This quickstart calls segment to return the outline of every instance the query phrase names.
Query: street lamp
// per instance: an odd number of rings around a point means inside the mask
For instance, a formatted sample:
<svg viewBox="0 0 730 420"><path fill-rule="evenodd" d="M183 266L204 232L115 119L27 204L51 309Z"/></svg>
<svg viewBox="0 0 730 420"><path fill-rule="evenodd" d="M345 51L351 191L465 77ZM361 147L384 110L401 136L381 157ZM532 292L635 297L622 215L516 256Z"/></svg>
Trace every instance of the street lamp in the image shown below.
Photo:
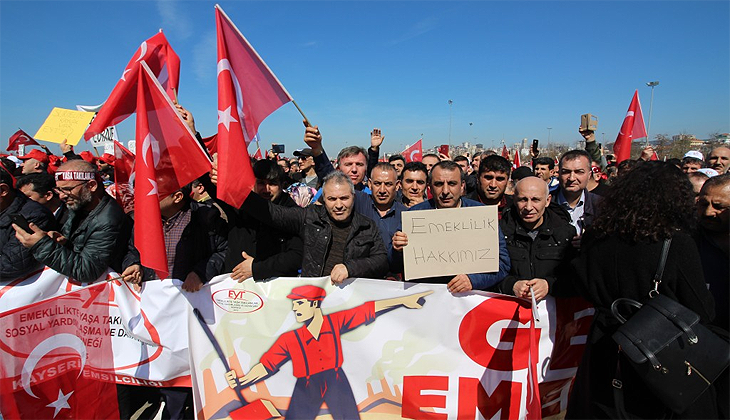
<svg viewBox="0 0 730 420"><path fill-rule="evenodd" d="M651 123L652 114L653 106L653 95L654 87L658 86L659 85L659 81L654 81L650 82L647 82L646 85L651 88L650 110L650 111L647 128L647 146L649 143L649 135Z"/></svg>
<svg viewBox="0 0 730 420"><path fill-rule="evenodd" d="M450 114L449 127L449 138L448 136L449 144L449 149L451 149L451 141L452 121L452 107L453 101L449 99L448 102Z"/></svg>

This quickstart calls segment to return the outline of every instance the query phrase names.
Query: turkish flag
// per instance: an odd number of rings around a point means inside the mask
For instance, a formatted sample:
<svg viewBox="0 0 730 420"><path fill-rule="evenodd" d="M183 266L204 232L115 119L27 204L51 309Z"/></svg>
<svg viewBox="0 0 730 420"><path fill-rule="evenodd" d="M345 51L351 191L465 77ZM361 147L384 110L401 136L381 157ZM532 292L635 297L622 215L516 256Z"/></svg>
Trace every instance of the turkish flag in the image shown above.
<svg viewBox="0 0 730 420"><path fill-rule="evenodd" d="M503 145L503 150L502 148L501 156L508 160L510 160L510 158L508 150L506 147L506 145Z"/></svg>
<svg viewBox="0 0 730 420"><path fill-rule="evenodd" d="M256 160L260 160L263 159L262 153L259 147L254 155L254 159Z"/></svg>
<svg viewBox="0 0 730 420"><path fill-rule="evenodd" d="M624 160L630 159L631 153L631 144L633 140L647 136L639 99L638 94L638 89L634 94L631 102L614 145L614 153L616 156L617 164Z"/></svg>
<svg viewBox="0 0 730 420"><path fill-rule="evenodd" d="M74 292L8 311L0 314L0 322L5 332L0 339L0 412L5 419L119 419L114 370L114 365L108 315L110 284L104 281Z"/></svg>
<svg viewBox="0 0 730 420"><path fill-rule="evenodd" d="M142 43L124 70L121 77L85 133L84 138L88 140L95 135L102 133L109 126L116 125L135 112L136 102L136 85L140 71L140 63L144 60L157 78L169 96L175 97L179 83L180 61L178 56L173 50L163 33L160 32Z"/></svg>
<svg viewBox="0 0 730 420"><path fill-rule="evenodd" d="M406 149L402 153L407 163L410 162L420 162L422 159L422 139L419 139L416 143Z"/></svg>
<svg viewBox="0 0 730 420"><path fill-rule="evenodd" d="M12 181L12 187L15 188L17 179L13 176L12 172L5 166L5 165L1 160L0 163L0 170L5 171L10 177Z"/></svg>
<svg viewBox="0 0 730 420"><path fill-rule="evenodd" d="M114 167L115 193L115 199L125 211L125 213L134 209L134 192L132 187L134 179L134 169L135 155L116 140L114 141L115 163Z"/></svg>
<svg viewBox="0 0 730 420"><path fill-rule="evenodd" d="M9 144L6 150L9 151L17 151L19 145L36 145L40 146L34 139L21 129L18 129L9 139Z"/></svg>
<svg viewBox="0 0 730 420"><path fill-rule="evenodd" d="M159 203L163 199L199 177L211 169L211 162L202 148L147 65L143 62L138 76L137 91L136 151L138 155L135 161L135 185L134 189L135 209L135 245L139 251L142 265L154 269L161 279L168 278L168 270Z"/></svg>
<svg viewBox="0 0 730 420"><path fill-rule="evenodd" d="M211 155L215 153L217 153L217 137L218 137L217 133L212 135L211 136L202 138L204 145Z"/></svg>
<svg viewBox="0 0 730 420"><path fill-rule="evenodd" d="M247 148L256 135L260 124L265 118L292 98L250 44L225 14L220 7L216 4L216 18L218 57L217 71L218 77L218 135L216 144L218 155L218 178L217 193L218 197L238 209L252 189L255 181Z"/></svg>
<svg viewBox="0 0 730 420"><path fill-rule="evenodd" d="M512 164L514 170L521 166L520 156L519 155L519 149L516 149L514 156L513 165Z"/></svg>

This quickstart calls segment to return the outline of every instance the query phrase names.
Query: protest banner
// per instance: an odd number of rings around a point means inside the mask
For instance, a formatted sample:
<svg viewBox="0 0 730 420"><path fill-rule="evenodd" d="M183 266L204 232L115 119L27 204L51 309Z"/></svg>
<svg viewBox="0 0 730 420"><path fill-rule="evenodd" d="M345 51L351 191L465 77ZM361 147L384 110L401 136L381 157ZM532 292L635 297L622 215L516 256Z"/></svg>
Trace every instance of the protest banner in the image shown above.
<svg viewBox="0 0 730 420"><path fill-rule="evenodd" d="M495 272L499 270L498 224L497 206L479 206L447 209L412 211L402 213L402 230L408 237L408 245L404 248L403 253L406 280L469 273L478 273Z"/></svg>
<svg viewBox="0 0 730 420"><path fill-rule="evenodd" d="M190 386L187 336L187 327L178 320L185 319L188 305L179 288L180 282L176 280L149 281L143 284L141 291L137 292L129 285L118 280L118 274L110 270L97 281L116 279L109 282L110 288L102 303L105 307L104 335L110 337L113 350L114 370L110 380L121 384L155 386ZM0 284L0 316L27 305L33 305L40 301L85 289L89 286L62 275L49 268L45 268L25 278Z"/></svg>
<svg viewBox="0 0 730 420"><path fill-rule="evenodd" d="M568 396L589 330L593 310L581 299L555 299L549 296L538 304L539 321L532 323L530 305L513 297L475 292L456 297L447 292L444 286L358 279L336 288L327 279L282 278L263 283L248 281L239 284L226 275L215 278L197 293L181 293L179 280L145 282L139 293L130 285L116 281L103 282L110 287L95 302L95 311L102 307L99 342L111 340L114 364L101 379L112 383L153 386L191 386L195 387L198 419L225 418L242 405L225 379L226 369L191 312L197 307L227 356L226 361L240 378L258 363L279 337L299 328L298 313L293 313L292 290L303 285L322 289L321 309L325 319L348 313L365 302L407 298L420 293L418 304L387 306L362 325L349 324L338 335L340 370L348 378L361 418L444 418L463 417L536 418L532 388L538 382L542 417L560 416L567 407ZM97 287L80 284L47 268L24 279L0 285L0 317L10 316L29 301L34 314L48 314L50 324L65 316L57 310L40 311L39 303L62 298ZM302 357L298 367L284 359L272 375L242 391L246 401L265 399L283 415L288 411ZM12 327L4 321L0 347L3 363L16 363L9 339L23 327L25 341L39 336L43 324ZM12 401L29 398L15 380ZM55 405L61 407L69 392L63 389L62 397ZM111 271L103 277L114 279L118 274ZM530 330L538 341L530 344ZM84 418L107 418L100 414ZM322 337L329 336L323 326Z"/></svg>
<svg viewBox="0 0 730 420"><path fill-rule="evenodd" d="M341 418L355 407L360 418L492 418L515 419L557 415L566 410L568 393L583 349L592 313L585 302L567 300L558 305L552 296L539 304L541 322L533 322L528 302L511 297L477 291L455 297L442 285L405 283L363 279L349 280L342 286L332 286L328 278L276 279L265 282L235 282L226 275L214 279L199 292L185 295L200 313L224 355L222 361L192 311L188 315L191 360L195 368L192 372L197 419L226 418L271 418L269 414L240 411L264 402L283 416L311 418ZM225 365L230 367L245 385L241 387L243 403L229 385ZM535 396L535 382L539 382L540 399Z"/></svg>
<svg viewBox="0 0 730 420"><path fill-rule="evenodd" d="M49 115L34 137L39 140L56 143L61 143L65 138L68 145L76 145L85 131L95 114L91 112L80 111L65 109L54 107Z"/></svg>
<svg viewBox="0 0 730 420"><path fill-rule="evenodd" d="M0 340L0 411L1 417L9 419L77 419L81 418L108 419L118 418L116 388L112 379L114 374L111 339L109 333L107 302L110 286L107 282L96 285L22 307L0 314L0 324L3 330Z"/></svg>
<svg viewBox="0 0 730 420"><path fill-rule="evenodd" d="M93 147L104 147L105 153L114 154L113 147L113 141L119 141L116 127L115 125L111 125L98 134L88 139L91 143ZM96 114L100 111L104 104L101 104L92 106L80 105L76 105L76 109L79 111L92 112Z"/></svg>

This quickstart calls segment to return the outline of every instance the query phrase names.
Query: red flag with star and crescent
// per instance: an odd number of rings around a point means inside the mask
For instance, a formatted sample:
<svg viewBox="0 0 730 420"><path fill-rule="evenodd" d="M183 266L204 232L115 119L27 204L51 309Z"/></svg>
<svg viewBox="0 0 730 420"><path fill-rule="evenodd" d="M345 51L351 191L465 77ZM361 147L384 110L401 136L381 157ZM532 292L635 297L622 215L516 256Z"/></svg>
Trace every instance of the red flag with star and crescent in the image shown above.
<svg viewBox="0 0 730 420"><path fill-rule="evenodd" d="M420 162L422 159L422 139L419 139L416 143L406 149L402 153L407 163L412 162Z"/></svg>
<svg viewBox="0 0 730 420"><path fill-rule="evenodd" d="M252 189L255 181L248 151L248 146L258 132L260 123L269 115L286 103L293 99L250 44L217 4L215 8L217 34L218 62L217 66L218 88L218 133L216 146L218 154L218 176L217 193L218 197L238 209Z"/></svg>
<svg viewBox="0 0 730 420"><path fill-rule="evenodd" d="M519 153L519 149L516 149L515 152L513 161L512 165L513 169L516 169L521 166L521 162Z"/></svg>
<svg viewBox="0 0 730 420"><path fill-rule="evenodd" d="M618 163L631 158L631 144L633 140L647 136L637 89L634 94L628 110L622 124L621 128L614 145L614 152Z"/></svg>
<svg viewBox="0 0 730 420"><path fill-rule="evenodd" d="M134 180L134 169L135 155L116 140L114 140L115 163L114 168L114 196L116 200L124 210L126 214L134 210L134 194L132 185Z"/></svg>
<svg viewBox="0 0 730 420"><path fill-rule="evenodd" d="M143 266L154 269L158 276L163 279L169 276L159 203L163 199L199 177L211 169L211 162L202 148L147 65L143 62L138 77L136 137L135 184L134 190L135 208L135 222L134 227L135 245L140 253L140 261Z"/></svg>
<svg viewBox="0 0 730 420"><path fill-rule="evenodd" d="M119 419L114 369L114 362L108 317L109 313L108 302L111 285L106 281L67 294L1 313L0 322L4 331L0 340L0 417L8 419Z"/></svg>
<svg viewBox="0 0 730 420"><path fill-rule="evenodd" d="M508 160L510 160L510 157L508 149L507 150L506 145L503 145L503 150L502 148L501 156Z"/></svg>
<svg viewBox="0 0 730 420"><path fill-rule="evenodd" d="M169 96L175 98L179 83L180 59L170 45L163 33L160 32L142 43L128 63L119 80L84 134L84 138L88 140L95 135L102 133L109 126L116 125L135 112L136 102L136 85L140 70L140 63L144 60L157 78Z"/></svg>
<svg viewBox="0 0 730 420"><path fill-rule="evenodd" d="M6 150L9 151L18 151L19 145L23 145L27 146L32 145L36 145L40 146L34 139L21 129L18 129L9 139L9 144Z"/></svg>

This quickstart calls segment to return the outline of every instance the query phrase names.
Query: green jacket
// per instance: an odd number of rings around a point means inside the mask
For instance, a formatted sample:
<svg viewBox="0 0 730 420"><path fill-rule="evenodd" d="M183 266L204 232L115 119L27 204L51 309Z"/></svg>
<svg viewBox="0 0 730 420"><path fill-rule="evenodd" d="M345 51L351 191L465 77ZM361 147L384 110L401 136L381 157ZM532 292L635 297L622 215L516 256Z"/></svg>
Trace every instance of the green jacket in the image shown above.
<svg viewBox="0 0 730 420"><path fill-rule="evenodd" d="M129 238L132 231L132 221L112 197L105 194L98 206L87 215L71 210L68 218L62 229L62 234L67 240L63 246L47 236L43 238L33 246L31 250L35 259L58 272L70 277L80 282L91 282L98 279L109 267L121 272L121 262L126 252Z"/></svg>

